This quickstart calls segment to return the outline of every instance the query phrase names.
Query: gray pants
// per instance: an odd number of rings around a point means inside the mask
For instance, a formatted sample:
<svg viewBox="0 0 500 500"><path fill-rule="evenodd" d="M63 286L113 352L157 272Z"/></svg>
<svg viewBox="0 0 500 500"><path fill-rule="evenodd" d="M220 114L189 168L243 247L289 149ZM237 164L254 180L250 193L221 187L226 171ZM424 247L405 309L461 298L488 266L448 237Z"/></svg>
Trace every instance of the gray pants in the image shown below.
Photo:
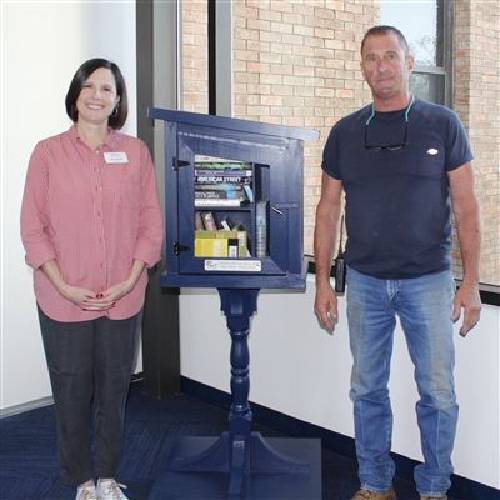
<svg viewBox="0 0 500 500"><path fill-rule="evenodd" d="M62 477L65 482L76 485L91 479L115 477L122 454L125 406L136 349L138 326L142 313L124 320L110 320L104 317L89 321L63 322L52 320L39 309L39 317L45 352L55 404L58 448ZM91 452L92 428L94 432L94 461Z"/></svg>

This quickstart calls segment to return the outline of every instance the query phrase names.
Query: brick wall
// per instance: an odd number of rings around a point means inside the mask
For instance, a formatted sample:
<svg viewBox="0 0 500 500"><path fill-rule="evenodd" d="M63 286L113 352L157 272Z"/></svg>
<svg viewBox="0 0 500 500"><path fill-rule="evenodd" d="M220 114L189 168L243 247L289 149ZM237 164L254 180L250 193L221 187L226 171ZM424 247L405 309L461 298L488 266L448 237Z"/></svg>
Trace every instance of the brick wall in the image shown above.
<svg viewBox="0 0 500 500"><path fill-rule="evenodd" d="M500 211L500 75L500 3L463 0L456 0L455 5L455 29L454 34L455 60L455 79L454 106L468 130L475 158L473 163L475 172L477 193L481 211L482 235L482 245L480 267L480 281L500 285L500 233L499 229ZM453 251L455 272L460 276L459 250L456 244Z"/></svg>
<svg viewBox="0 0 500 500"><path fill-rule="evenodd" d="M377 10L372 1L338 0L296 0L292 1L256 0L233 0L234 40L234 89L235 99L234 116L242 118L292 126L311 127L321 132L321 139L315 143L306 142L305 155L305 191L304 195L305 254L313 254L313 236L315 207L319 198L321 173L320 165L322 149L331 126L340 118L370 101L370 91L363 81L359 68L359 48L363 33L376 22Z"/></svg>
<svg viewBox="0 0 500 500"><path fill-rule="evenodd" d="M208 113L208 65L207 42L207 0L183 0L181 4L182 32L182 110L204 113Z"/></svg>
<svg viewBox="0 0 500 500"><path fill-rule="evenodd" d="M316 143L307 142L305 150L305 253L313 254L314 210L320 194L321 152L331 126L340 118L370 101L370 92L359 71L359 45L364 32L378 21L378 0L233 0L233 41L234 117L287 125L316 128L322 135ZM453 106L468 129L475 156L474 166L482 219L483 239L481 258L481 281L500 284L500 238L498 228L500 196L499 175L500 129L499 79L500 1L455 0L454 55L454 87ZM207 0L183 0L182 8L183 109L206 113L208 109L207 58ZM459 252L455 242L453 253L456 276L461 274Z"/></svg>

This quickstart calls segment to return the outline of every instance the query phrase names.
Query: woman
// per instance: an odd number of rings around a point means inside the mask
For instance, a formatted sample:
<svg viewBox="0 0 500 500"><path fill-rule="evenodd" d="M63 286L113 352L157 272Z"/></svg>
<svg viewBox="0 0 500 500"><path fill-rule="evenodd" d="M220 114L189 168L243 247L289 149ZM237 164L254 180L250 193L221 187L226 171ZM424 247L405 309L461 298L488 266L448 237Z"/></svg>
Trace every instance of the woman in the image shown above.
<svg viewBox="0 0 500 500"><path fill-rule="evenodd" d="M74 123L66 132L46 139L37 144L30 159L21 213L21 233L26 252L26 261L34 270L34 285L42 334L56 410L58 448L63 479L77 487L76 499L127 499L115 479L122 449L124 410L135 352L138 326L147 280L146 269L159 261L162 236L162 226L153 165L146 146L142 141L118 132L128 115L125 83L119 68L105 59L91 59L82 64L75 74L66 96L66 112ZM94 432L93 458L91 452L91 428Z"/></svg>

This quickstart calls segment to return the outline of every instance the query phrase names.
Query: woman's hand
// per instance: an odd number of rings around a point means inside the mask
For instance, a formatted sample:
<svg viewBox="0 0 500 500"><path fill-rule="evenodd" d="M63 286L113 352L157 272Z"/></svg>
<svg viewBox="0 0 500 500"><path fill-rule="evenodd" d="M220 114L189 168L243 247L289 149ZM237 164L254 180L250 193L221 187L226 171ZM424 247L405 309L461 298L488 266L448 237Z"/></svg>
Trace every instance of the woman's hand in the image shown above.
<svg viewBox="0 0 500 500"><path fill-rule="evenodd" d="M102 311L110 309L115 305L116 301L130 292L134 286L127 280L115 285L100 293L93 293L93 297L86 297L79 305L82 309L90 311Z"/></svg>
<svg viewBox="0 0 500 500"><path fill-rule="evenodd" d="M111 303L101 301L98 297L99 294L91 290L79 287L68 285L64 280L59 268L58 264L55 259L53 259L44 263L41 268L53 285L64 298L81 308L85 310L103 310L111 308Z"/></svg>
<svg viewBox="0 0 500 500"><path fill-rule="evenodd" d="M132 283L130 279L127 280L112 286L106 290L101 293L102 299L104 301L108 301L113 303L129 293L134 287L135 283Z"/></svg>
<svg viewBox="0 0 500 500"><path fill-rule="evenodd" d="M96 298L96 292L84 288L76 287L62 283L57 287L59 292L62 296L76 305L83 308L84 303L88 301Z"/></svg>
<svg viewBox="0 0 500 500"><path fill-rule="evenodd" d="M62 296L84 310L95 311L102 311L107 310L114 306L117 300L129 293L134 287L138 280L145 266L145 262L136 259L133 263L128 279L110 287L102 292L97 292L83 288L73 286L66 284L62 276L56 261L52 260L44 263L41 267L49 279Z"/></svg>
<svg viewBox="0 0 500 500"><path fill-rule="evenodd" d="M90 310L104 310L113 307L117 301L132 291L136 284L145 266L145 262L138 260L134 260L128 279L112 286L102 292L95 295L95 299L89 299L84 301L85 309Z"/></svg>
<svg viewBox="0 0 500 500"><path fill-rule="evenodd" d="M86 289L64 284L59 290L62 296L84 310L93 311L103 311L109 309L114 305L114 301L103 297L103 294Z"/></svg>

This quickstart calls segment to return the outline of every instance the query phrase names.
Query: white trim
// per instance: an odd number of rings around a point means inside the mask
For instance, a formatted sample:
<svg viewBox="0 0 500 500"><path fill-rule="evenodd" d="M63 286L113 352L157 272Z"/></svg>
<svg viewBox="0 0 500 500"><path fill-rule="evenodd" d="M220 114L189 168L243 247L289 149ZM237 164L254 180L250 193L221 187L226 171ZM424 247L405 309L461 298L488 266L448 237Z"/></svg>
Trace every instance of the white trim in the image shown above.
<svg viewBox="0 0 500 500"><path fill-rule="evenodd" d="M215 23L216 39L215 61L216 71L216 115L223 116L231 117L233 108L233 81L232 58L233 39L232 32L232 3L225 0L216 0L216 19Z"/></svg>
<svg viewBox="0 0 500 500"><path fill-rule="evenodd" d="M53 396L48 396L39 399L12 406L6 408L0 409L0 419L8 417L39 408L47 406L54 404Z"/></svg>

